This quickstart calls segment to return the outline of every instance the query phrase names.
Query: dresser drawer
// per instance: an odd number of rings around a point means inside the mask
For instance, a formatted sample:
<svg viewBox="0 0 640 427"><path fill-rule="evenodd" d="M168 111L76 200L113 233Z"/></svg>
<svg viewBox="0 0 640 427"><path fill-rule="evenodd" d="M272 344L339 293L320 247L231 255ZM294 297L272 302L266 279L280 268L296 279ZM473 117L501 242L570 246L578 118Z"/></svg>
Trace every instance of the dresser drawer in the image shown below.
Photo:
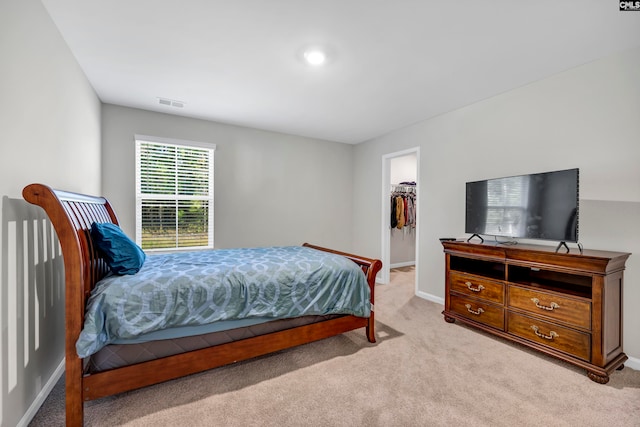
<svg viewBox="0 0 640 427"><path fill-rule="evenodd" d="M511 308L517 308L531 313L537 316L543 316L570 325L574 325L589 330L591 329L591 304L589 301L581 300L550 293L509 285L508 292L508 306Z"/></svg>
<svg viewBox="0 0 640 427"><path fill-rule="evenodd" d="M449 272L450 289L459 293L467 295L471 295L475 297L494 302L501 305L504 303L504 284L501 282L488 280L480 277L456 272Z"/></svg>
<svg viewBox="0 0 640 427"><path fill-rule="evenodd" d="M473 320L504 331L504 311L502 307L496 306L482 301L451 294L450 297L450 305L451 311Z"/></svg>
<svg viewBox="0 0 640 427"><path fill-rule="evenodd" d="M586 361L590 361L590 346L591 336L587 333L581 332L537 319L510 312L508 312L507 331L512 334L530 341L536 342L555 349L572 355Z"/></svg>

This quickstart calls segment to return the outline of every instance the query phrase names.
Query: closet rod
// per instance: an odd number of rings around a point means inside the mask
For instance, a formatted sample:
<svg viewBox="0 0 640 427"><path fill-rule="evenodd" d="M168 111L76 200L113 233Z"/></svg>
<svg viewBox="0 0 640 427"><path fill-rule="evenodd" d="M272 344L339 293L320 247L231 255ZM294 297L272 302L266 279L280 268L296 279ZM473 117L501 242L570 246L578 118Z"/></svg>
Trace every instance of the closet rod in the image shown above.
<svg viewBox="0 0 640 427"><path fill-rule="evenodd" d="M392 184L392 189L391 187L392 192L398 192L400 191L416 193L416 186L410 185L404 185Z"/></svg>

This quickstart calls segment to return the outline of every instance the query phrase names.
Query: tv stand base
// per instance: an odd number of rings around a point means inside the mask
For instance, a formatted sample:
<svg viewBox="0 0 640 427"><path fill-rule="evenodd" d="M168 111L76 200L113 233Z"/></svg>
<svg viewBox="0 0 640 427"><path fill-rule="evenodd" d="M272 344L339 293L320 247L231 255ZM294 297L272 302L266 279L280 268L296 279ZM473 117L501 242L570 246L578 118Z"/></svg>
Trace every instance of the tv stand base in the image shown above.
<svg viewBox="0 0 640 427"><path fill-rule="evenodd" d="M565 241L561 241L557 246L555 250L555 251L557 254L559 250L563 245L566 249L566 253L570 253L570 250L568 246ZM583 253L583 248L581 244L579 243L577 243L577 245L581 256Z"/></svg>
<svg viewBox="0 0 640 427"><path fill-rule="evenodd" d="M569 247L568 246L565 241L561 241L557 246L555 250L556 254L563 245L566 249L566 253L569 253L570 251Z"/></svg>
<svg viewBox="0 0 640 427"><path fill-rule="evenodd" d="M470 242L474 237L478 237L480 240L482 244L484 241L484 239L478 234L475 233L471 235L467 240L467 242Z"/></svg>

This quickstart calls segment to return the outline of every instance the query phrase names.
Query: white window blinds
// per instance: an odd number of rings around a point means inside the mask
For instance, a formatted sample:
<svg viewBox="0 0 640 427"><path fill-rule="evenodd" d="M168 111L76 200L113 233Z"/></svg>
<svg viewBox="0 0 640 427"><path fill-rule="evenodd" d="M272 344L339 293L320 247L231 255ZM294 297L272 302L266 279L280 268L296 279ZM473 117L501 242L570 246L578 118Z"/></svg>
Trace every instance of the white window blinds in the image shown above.
<svg viewBox="0 0 640 427"><path fill-rule="evenodd" d="M484 232L487 234L517 236L523 235L526 225L525 214L528 207L529 187L529 178L524 176L515 176L498 179L490 180L488 184L487 191L488 210L487 211L487 227Z"/></svg>
<svg viewBox="0 0 640 427"><path fill-rule="evenodd" d="M213 213L214 209L213 186L213 165L215 146L189 142L169 140L158 138L136 136L136 241L144 249L213 248Z"/></svg>

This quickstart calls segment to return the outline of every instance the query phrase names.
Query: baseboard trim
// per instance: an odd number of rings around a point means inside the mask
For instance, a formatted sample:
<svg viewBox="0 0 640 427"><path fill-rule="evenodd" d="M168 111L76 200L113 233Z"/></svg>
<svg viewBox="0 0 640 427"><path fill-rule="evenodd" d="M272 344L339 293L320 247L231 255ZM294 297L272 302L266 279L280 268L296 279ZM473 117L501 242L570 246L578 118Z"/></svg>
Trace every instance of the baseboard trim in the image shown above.
<svg viewBox="0 0 640 427"><path fill-rule="evenodd" d="M26 412L18 423L16 427L27 427L33 419L59 380L65 372L65 359L63 358L56 369L43 388L38 394Z"/></svg>
<svg viewBox="0 0 640 427"><path fill-rule="evenodd" d="M408 262L403 262L390 264L390 269L397 268L405 267L409 266L413 266L417 263L414 261L406 261Z"/></svg>
<svg viewBox="0 0 640 427"><path fill-rule="evenodd" d="M441 305L444 305L444 298L440 297L421 291L417 290L416 295L419 297Z"/></svg>
<svg viewBox="0 0 640 427"><path fill-rule="evenodd" d="M640 370L640 359L638 358L633 357L629 357L627 361L625 363L625 367L628 367L635 370Z"/></svg>

